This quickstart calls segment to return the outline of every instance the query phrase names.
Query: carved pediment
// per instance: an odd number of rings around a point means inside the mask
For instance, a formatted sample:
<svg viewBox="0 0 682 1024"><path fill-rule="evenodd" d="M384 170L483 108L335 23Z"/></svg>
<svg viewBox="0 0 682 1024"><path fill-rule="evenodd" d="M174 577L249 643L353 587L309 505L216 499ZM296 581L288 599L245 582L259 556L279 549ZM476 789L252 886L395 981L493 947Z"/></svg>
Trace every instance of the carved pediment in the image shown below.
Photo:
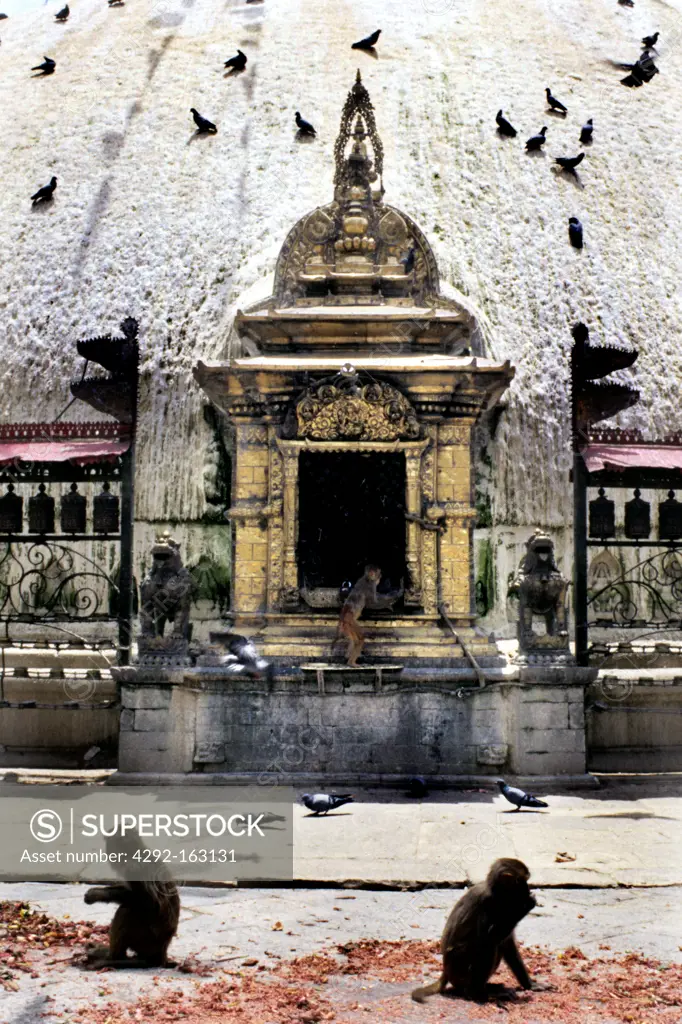
<svg viewBox="0 0 682 1024"><path fill-rule="evenodd" d="M419 438L420 429L416 414L412 406L402 393L387 383L373 381L364 385L321 382L309 388L297 404L296 413L299 438L318 440L388 441Z"/></svg>

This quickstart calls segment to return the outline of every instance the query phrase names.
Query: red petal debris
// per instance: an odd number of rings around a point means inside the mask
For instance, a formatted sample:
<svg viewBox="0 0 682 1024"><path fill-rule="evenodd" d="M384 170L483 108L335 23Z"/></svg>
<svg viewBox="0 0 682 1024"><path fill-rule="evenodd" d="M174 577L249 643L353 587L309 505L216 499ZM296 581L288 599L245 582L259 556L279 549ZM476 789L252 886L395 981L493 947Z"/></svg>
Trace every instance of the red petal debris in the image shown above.
<svg viewBox="0 0 682 1024"><path fill-rule="evenodd" d="M682 964L666 964L638 953L591 957L574 946L555 953L536 947L523 947L523 955L531 976L553 987L550 991L522 992L505 967L493 979L504 984L505 993L496 992L485 1005L435 995L424 1006L413 1003L408 996L412 987L438 978L440 963L437 942L364 939L283 962L261 974L239 968L226 975L224 967L190 957L179 967L185 973L204 975L209 971L219 976L209 981L192 980L190 989L176 987L181 979L172 975L144 975L150 988L132 1002L94 1002L110 994L99 975L93 975L93 1002L67 1014L73 1024L233 1024L354 1024L369 1020L374 1024L431 1024L436 1021L467 1022L502 1020L507 1024L666 1024L682 1022ZM78 969L53 956L55 946L68 950L106 937L107 927L50 918L19 902L0 902L0 985L15 991L20 988L15 971L30 973Z"/></svg>
<svg viewBox="0 0 682 1024"><path fill-rule="evenodd" d="M85 944L107 942L108 926L101 926L85 921L59 920L33 910L27 903L14 901L0 901L0 986L8 990L16 990L16 971L35 975L37 965L31 955L55 947L80 949Z"/></svg>

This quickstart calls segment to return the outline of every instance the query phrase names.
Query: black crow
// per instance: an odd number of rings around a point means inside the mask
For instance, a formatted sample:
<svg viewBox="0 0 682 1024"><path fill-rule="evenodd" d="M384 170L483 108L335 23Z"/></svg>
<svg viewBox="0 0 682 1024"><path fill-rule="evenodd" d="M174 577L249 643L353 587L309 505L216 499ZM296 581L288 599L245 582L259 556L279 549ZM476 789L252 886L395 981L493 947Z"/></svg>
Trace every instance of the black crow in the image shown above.
<svg viewBox="0 0 682 1024"><path fill-rule="evenodd" d="M8 18L8 16L4 13L0 13L0 20L3 20Z"/></svg>
<svg viewBox="0 0 682 1024"><path fill-rule="evenodd" d="M618 3L623 6L632 7L634 7L634 3L633 0L618 0Z"/></svg>
<svg viewBox="0 0 682 1024"><path fill-rule="evenodd" d="M55 16L55 20L63 22L67 20L70 13L70 9L67 3Z"/></svg>
<svg viewBox="0 0 682 1024"><path fill-rule="evenodd" d="M237 71L244 71L248 58L241 50L237 49L237 55L229 59L224 63L224 67L233 69Z"/></svg>
<svg viewBox="0 0 682 1024"><path fill-rule="evenodd" d="M501 135L512 138L516 136L517 132L509 122L503 117L501 108L497 113L495 120L498 126L498 130Z"/></svg>
<svg viewBox="0 0 682 1024"><path fill-rule="evenodd" d="M30 69L33 71L41 71L45 75L53 73L56 67L56 62L52 59L46 56L45 55L43 64L34 67Z"/></svg>
<svg viewBox="0 0 682 1024"><path fill-rule="evenodd" d="M555 161L563 170L571 173L575 173L575 169L582 161L584 159L585 153L581 152L577 157L556 157Z"/></svg>
<svg viewBox="0 0 682 1024"><path fill-rule="evenodd" d="M547 126L543 126L539 133L533 136L526 141L526 151L536 151L541 149L544 145L546 141L546 133L548 129Z"/></svg>
<svg viewBox="0 0 682 1024"><path fill-rule="evenodd" d="M351 45L353 49L360 49L369 50L374 48L378 40L382 30L377 30L369 36Z"/></svg>
<svg viewBox="0 0 682 1024"><path fill-rule="evenodd" d="M32 204L35 205L42 201L48 201L52 200L54 191L55 191L57 184L57 179L54 175L51 179L49 184L40 188L31 198Z"/></svg>
<svg viewBox="0 0 682 1024"><path fill-rule="evenodd" d="M588 144L592 142L593 128L593 120L591 117L582 127L580 135L580 142L583 144Z"/></svg>
<svg viewBox="0 0 682 1024"><path fill-rule="evenodd" d="M298 129L301 134L315 136L316 134L316 129L311 124L301 117L300 112L296 111L295 116L296 124Z"/></svg>
<svg viewBox="0 0 682 1024"><path fill-rule="evenodd" d="M400 261L404 268L406 274L410 274L413 270L415 265L416 250L416 246L411 246L407 253L403 257Z"/></svg>
<svg viewBox="0 0 682 1024"><path fill-rule="evenodd" d="M217 133L217 128L213 123L201 116L195 108L190 108L194 121L197 126L198 133Z"/></svg>
<svg viewBox="0 0 682 1024"><path fill-rule="evenodd" d="M547 101L552 110L565 114L567 113L567 108L558 100L552 95L549 87L547 87L545 91L546 93Z"/></svg>
<svg viewBox="0 0 682 1024"><path fill-rule="evenodd" d="M568 230L570 242L573 247L579 249L583 249L583 228L581 223L577 217L570 217L568 223L569 225Z"/></svg>
<svg viewBox="0 0 682 1024"><path fill-rule="evenodd" d="M656 47L656 44L659 37L659 33L658 31L651 36L647 36L643 37L642 42L645 48L650 49Z"/></svg>

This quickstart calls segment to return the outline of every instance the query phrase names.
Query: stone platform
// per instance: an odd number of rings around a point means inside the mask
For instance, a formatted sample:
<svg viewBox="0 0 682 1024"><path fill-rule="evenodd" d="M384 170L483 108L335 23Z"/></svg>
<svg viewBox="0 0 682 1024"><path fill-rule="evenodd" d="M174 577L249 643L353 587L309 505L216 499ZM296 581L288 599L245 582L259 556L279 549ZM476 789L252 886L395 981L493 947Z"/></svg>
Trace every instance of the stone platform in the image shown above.
<svg viewBox="0 0 682 1024"><path fill-rule="evenodd" d="M479 687L473 668L410 669L381 673L381 688L377 686L376 673L323 665L324 686L319 686L320 665L279 673L272 682L231 675L219 667L169 668L134 666L112 670L120 688L122 708L119 759L120 773L209 773L314 775L335 780L366 775L446 777L488 775L579 775L585 772L584 691L595 672L589 669L511 666L486 670L487 684Z"/></svg>

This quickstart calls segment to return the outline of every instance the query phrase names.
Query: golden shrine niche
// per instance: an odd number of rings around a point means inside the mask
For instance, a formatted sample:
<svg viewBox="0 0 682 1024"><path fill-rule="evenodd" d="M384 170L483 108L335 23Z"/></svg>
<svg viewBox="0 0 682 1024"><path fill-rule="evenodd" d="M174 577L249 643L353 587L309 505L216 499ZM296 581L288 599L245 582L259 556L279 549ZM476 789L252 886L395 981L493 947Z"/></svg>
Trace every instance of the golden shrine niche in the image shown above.
<svg viewBox="0 0 682 1024"><path fill-rule="evenodd" d="M426 238L409 216L384 203L382 148L370 99L359 76L345 103L335 153L334 201L305 215L290 231L277 260L273 295L236 316L235 331L251 352L227 362L197 363L196 380L234 425L232 531L234 629L256 636L264 657L294 664L330 659L343 582L356 580L367 561L380 564L387 584L404 585L404 598L392 611L366 615L366 660L449 665L463 653L443 624L441 608L477 658L494 657L496 650L474 632L472 430L482 412L496 403L513 377L513 368L478 356L479 334L474 317L462 306L440 294L437 264Z"/></svg>

